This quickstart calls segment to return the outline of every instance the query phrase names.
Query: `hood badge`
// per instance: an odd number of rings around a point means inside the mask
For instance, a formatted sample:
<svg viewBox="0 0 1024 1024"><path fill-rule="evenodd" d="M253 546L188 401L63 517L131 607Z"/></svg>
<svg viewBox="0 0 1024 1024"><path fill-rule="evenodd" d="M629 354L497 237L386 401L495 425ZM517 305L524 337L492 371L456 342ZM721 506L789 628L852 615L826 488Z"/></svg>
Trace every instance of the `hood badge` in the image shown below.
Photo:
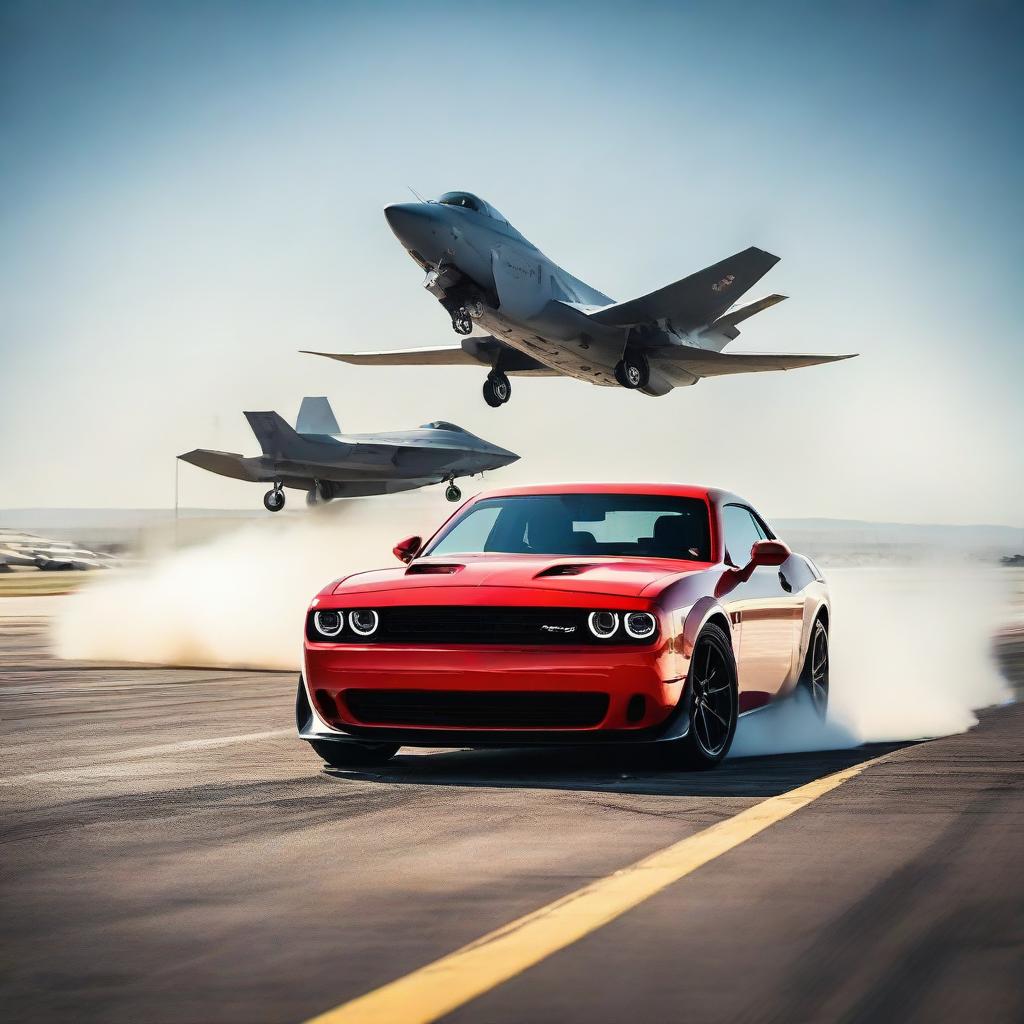
<svg viewBox="0 0 1024 1024"><path fill-rule="evenodd" d="M568 626L543 624L539 627L543 631L553 633L564 633L566 634L575 632L577 626Z"/></svg>

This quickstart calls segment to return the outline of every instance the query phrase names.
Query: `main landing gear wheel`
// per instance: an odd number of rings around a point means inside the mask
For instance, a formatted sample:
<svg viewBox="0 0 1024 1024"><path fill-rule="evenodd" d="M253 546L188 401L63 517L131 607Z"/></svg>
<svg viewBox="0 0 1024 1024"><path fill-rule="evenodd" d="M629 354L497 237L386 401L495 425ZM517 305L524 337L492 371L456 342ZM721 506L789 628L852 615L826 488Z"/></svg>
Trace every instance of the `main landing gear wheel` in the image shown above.
<svg viewBox="0 0 1024 1024"><path fill-rule="evenodd" d="M460 307L452 313L452 326L455 332L461 335L468 335L472 332L473 323L469 312L466 307Z"/></svg>
<svg viewBox="0 0 1024 1024"><path fill-rule="evenodd" d="M446 489L445 494L446 499L450 502L456 502L461 501L462 493L454 481L450 481Z"/></svg>
<svg viewBox="0 0 1024 1024"><path fill-rule="evenodd" d="M733 740L738 718L738 690L736 665L731 643L721 627L709 623L700 633L693 650L687 682L690 702L688 735L681 741L684 765L691 768L704 769L714 767L726 756Z"/></svg>
<svg viewBox="0 0 1024 1024"><path fill-rule="evenodd" d="M649 368L646 358L642 356L632 356L626 355L617 364L614 371L617 382L622 386L631 390L645 387L649 380Z"/></svg>
<svg viewBox="0 0 1024 1024"><path fill-rule="evenodd" d="M330 482L314 481L313 487L306 494L306 502L307 506L312 507L329 502L333 496Z"/></svg>
<svg viewBox="0 0 1024 1024"><path fill-rule="evenodd" d="M271 512L277 512L283 509L285 505L285 494L282 488L276 487L266 492L263 498L263 503L266 509Z"/></svg>
<svg viewBox="0 0 1024 1024"><path fill-rule="evenodd" d="M829 655L828 632L821 619L816 619L812 630L806 663L799 683L809 694L813 706L820 719L825 720L827 713L829 694Z"/></svg>
<svg viewBox="0 0 1024 1024"><path fill-rule="evenodd" d="M496 372L488 375L483 386L483 397L488 405L495 408L505 404L511 399L511 385L509 379L504 373Z"/></svg>
<svg viewBox="0 0 1024 1024"><path fill-rule="evenodd" d="M383 764L397 753L399 744L361 744L353 742L321 741L309 740L310 747L330 766L335 768L366 767Z"/></svg>

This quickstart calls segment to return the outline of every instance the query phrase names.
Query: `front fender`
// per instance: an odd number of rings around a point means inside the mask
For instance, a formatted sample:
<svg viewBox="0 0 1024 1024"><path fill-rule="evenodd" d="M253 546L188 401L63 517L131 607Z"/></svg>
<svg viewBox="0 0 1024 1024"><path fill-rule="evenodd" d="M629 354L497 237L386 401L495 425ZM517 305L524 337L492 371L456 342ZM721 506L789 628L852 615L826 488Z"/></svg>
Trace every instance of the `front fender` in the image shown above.
<svg viewBox="0 0 1024 1024"><path fill-rule="evenodd" d="M716 599L710 596L703 596L690 609L685 617L680 635L681 639L681 649L679 653L688 661L692 654L697 638L704 626L713 615L719 615L729 622L729 616Z"/></svg>

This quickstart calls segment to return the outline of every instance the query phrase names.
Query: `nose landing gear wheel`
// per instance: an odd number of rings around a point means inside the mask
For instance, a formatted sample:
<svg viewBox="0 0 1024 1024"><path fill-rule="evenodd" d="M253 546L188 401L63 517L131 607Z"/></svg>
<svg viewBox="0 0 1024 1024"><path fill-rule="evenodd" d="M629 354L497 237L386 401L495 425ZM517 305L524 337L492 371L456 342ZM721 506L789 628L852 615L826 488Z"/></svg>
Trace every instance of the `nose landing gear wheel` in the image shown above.
<svg viewBox="0 0 1024 1024"><path fill-rule="evenodd" d="M457 502L461 500L462 492L453 481L448 484L445 493L446 499L450 502Z"/></svg>
<svg viewBox="0 0 1024 1024"><path fill-rule="evenodd" d="M472 319L468 311L465 307L460 307L452 313L452 326L455 332L461 335L468 335L471 333L473 324Z"/></svg>
<svg viewBox="0 0 1024 1024"><path fill-rule="evenodd" d="M491 407L495 408L505 404L511 399L511 386L507 376L503 373L490 373L483 384L483 396L486 403Z"/></svg>
<svg viewBox="0 0 1024 1024"><path fill-rule="evenodd" d="M271 512L277 512L283 509L285 505L285 495L283 489L276 487L266 492L263 498L263 503L266 509Z"/></svg>
<svg viewBox="0 0 1024 1024"><path fill-rule="evenodd" d="M642 356L630 356L626 355L617 364L614 371L617 382L622 386L631 390L645 387L649 379L649 367L646 359Z"/></svg>

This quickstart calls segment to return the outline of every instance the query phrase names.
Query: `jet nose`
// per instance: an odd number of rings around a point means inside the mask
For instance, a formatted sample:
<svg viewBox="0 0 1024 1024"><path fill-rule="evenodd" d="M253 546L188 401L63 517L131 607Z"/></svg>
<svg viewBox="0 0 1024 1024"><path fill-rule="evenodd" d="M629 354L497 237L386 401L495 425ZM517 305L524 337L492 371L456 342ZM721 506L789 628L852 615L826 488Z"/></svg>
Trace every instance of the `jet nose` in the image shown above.
<svg viewBox="0 0 1024 1024"><path fill-rule="evenodd" d="M407 248L414 247L420 235L429 229L430 223L433 219L428 203L402 203L387 205L384 210L385 217L391 229L396 236Z"/></svg>
<svg viewBox="0 0 1024 1024"><path fill-rule="evenodd" d="M520 456L512 452L496 446L492 446L493 455L498 467L507 466L519 460Z"/></svg>

